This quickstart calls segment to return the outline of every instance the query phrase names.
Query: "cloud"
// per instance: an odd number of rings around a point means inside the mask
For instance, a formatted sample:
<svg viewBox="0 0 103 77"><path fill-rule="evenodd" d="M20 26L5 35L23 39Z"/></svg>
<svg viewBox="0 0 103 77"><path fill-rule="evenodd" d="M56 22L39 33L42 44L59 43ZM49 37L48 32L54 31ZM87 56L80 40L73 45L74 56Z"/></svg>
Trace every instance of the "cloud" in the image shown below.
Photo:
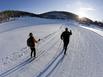
<svg viewBox="0 0 103 77"><path fill-rule="evenodd" d="M95 9L91 7L81 7L77 9L76 13L81 17L89 17L90 13L91 13L96 10L97 9Z"/></svg>
<svg viewBox="0 0 103 77"><path fill-rule="evenodd" d="M88 11L95 11L96 9L89 7L82 7L80 8L79 9L79 10Z"/></svg>

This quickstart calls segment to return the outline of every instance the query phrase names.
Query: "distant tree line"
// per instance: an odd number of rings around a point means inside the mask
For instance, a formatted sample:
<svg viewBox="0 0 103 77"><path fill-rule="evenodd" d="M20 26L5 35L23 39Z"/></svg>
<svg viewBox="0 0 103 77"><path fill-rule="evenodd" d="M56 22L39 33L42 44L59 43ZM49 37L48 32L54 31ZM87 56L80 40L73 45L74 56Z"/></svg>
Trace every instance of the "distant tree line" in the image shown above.
<svg viewBox="0 0 103 77"><path fill-rule="evenodd" d="M98 21L94 21L93 24L99 26L99 27L103 27L103 22Z"/></svg>
<svg viewBox="0 0 103 77"><path fill-rule="evenodd" d="M18 17L28 16L33 17L38 16L35 14L22 11L18 11L10 10L6 10L8 11L4 11L0 12L0 22L5 22L10 20L10 18L13 18L14 19Z"/></svg>
<svg viewBox="0 0 103 77"><path fill-rule="evenodd" d="M90 24L95 25L99 27L103 27L103 22L97 21L93 21L87 18L81 18L83 19L78 19L78 20L80 24L84 24L89 26L92 25Z"/></svg>
<svg viewBox="0 0 103 77"><path fill-rule="evenodd" d="M0 23L5 22L12 20L15 20L15 18L27 16L33 17L37 17L51 19L57 19L70 20L75 20L81 24L84 24L90 26L91 24L96 25L100 27L103 27L103 22L97 21L93 21L90 19L85 17L80 19L78 16L78 15L68 12L62 11L53 11L40 14L36 14L22 11L11 10L8 10L0 12Z"/></svg>

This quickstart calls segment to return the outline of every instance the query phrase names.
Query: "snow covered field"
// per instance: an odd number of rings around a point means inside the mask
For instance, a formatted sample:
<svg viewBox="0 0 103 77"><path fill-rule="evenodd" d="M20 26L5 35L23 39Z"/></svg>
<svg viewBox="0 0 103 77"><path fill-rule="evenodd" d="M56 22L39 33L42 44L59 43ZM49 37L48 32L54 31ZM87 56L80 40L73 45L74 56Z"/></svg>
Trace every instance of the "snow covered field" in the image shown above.
<svg viewBox="0 0 103 77"><path fill-rule="evenodd" d="M73 21L69 21L55 20L46 19L34 18L25 17L27 18L22 18L18 19L15 21L8 22L0 24L0 77L45 77L90 77L103 77L103 67L102 69L103 61L103 37L94 32L90 30L84 29L86 28L79 27L79 24ZM37 40L40 38L41 40L40 42L36 44L37 53L37 57L35 60L29 59L30 57L30 50L26 45L26 41L30 32L32 32ZM71 37L69 46L68 47L67 53L64 57L62 47L62 42L60 39L60 34L64 31L65 27L67 27L72 30L73 34Z"/></svg>

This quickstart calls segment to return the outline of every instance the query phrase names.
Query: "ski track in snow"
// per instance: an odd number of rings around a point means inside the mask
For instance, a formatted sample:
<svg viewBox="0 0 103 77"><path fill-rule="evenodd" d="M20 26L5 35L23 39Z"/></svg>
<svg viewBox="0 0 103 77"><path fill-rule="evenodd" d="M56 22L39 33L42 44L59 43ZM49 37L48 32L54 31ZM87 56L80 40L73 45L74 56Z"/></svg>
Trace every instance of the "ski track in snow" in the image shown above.
<svg viewBox="0 0 103 77"><path fill-rule="evenodd" d="M103 75L103 71L102 67L103 61L103 51L102 53L103 47L102 48L103 41L103 37L97 34L96 33L89 30L78 27L72 27L73 33L73 35L71 37L71 41L69 46L68 47L67 55L65 57L64 61L59 65L58 66L55 71L54 70L50 77L102 77Z"/></svg>
<svg viewBox="0 0 103 77"><path fill-rule="evenodd" d="M0 77L4 77L14 72L27 64L32 60L28 59L23 62L12 68L1 74L0 73ZM54 40L56 36L57 34L57 32L58 30L50 34L43 38L42 40L45 38L45 39L49 37L51 38L47 39L49 41L45 43L44 44L48 44L50 41ZM39 56L42 56L44 52L47 53L45 52L49 50L60 40L57 40L51 47L46 50L39 49L42 51L39 51L39 55L38 53L36 60L39 58L41 57ZM43 49L43 47L44 45L42 47ZM55 34L56 32L56 35ZM53 38L53 36L54 36L54 37ZM41 47L40 47L40 48L41 48Z"/></svg>
<svg viewBox="0 0 103 77"><path fill-rule="evenodd" d="M1 74L0 73L0 77L4 77L14 72L20 68L24 66L29 63L29 59L25 61L14 67ZM43 38L45 38L45 39L51 36L53 37L49 38L48 42L46 43L44 44L46 44L53 40L54 38L56 38L51 35L57 36L54 34L58 32L59 31L54 32L50 34ZM53 46L60 40L56 40L58 41L56 42L47 50L45 51L51 50L49 49L53 48ZM44 54L42 53L46 50L42 51L41 53L39 52L40 53L37 57L37 58L40 57L41 54ZM42 38L42 40L43 40L43 39Z"/></svg>
<svg viewBox="0 0 103 77"><path fill-rule="evenodd" d="M78 24L70 22L69 22L65 24L58 24L58 28L59 27L57 31L52 32L49 34L43 37L42 38L39 46L38 47L39 51L38 49L37 57L34 61L34 59L28 59L22 62L17 65L11 67L11 69L7 70L7 71L0 74L0 77L36 77L103 77L103 71L102 67L103 63L103 51L102 53L103 47L103 37L99 35L92 31L82 28L78 26L73 26ZM64 56L62 48L62 44L60 39L60 35L62 31L63 31L65 27L67 27L72 30L72 35L70 41L70 43L68 47L67 54ZM26 49L25 47L21 49L21 52L24 48L24 50ZM67 26L67 25L71 25L72 26ZM47 24L45 25L49 25L51 24Z"/></svg>

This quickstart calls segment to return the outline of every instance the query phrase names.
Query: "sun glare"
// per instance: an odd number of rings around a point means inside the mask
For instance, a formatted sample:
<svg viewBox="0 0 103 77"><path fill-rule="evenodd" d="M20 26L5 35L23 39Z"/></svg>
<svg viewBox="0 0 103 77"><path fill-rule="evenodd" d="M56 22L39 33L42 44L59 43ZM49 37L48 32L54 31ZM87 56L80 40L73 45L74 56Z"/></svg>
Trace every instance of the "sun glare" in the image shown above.
<svg viewBox="0 0 103 77"><path fill-rule="evenodd" d="M87 15L88 11L85 9L80 8L77 12L77 13L79 16L79 18L87 17Z"/></svg>
<svg viewBox="0 0 103 77"><path fill-rule="evenodd" d="M86 17L86 15L83 11L79 11L78 16L79 14L79 18L81 18Z"/></svg>

